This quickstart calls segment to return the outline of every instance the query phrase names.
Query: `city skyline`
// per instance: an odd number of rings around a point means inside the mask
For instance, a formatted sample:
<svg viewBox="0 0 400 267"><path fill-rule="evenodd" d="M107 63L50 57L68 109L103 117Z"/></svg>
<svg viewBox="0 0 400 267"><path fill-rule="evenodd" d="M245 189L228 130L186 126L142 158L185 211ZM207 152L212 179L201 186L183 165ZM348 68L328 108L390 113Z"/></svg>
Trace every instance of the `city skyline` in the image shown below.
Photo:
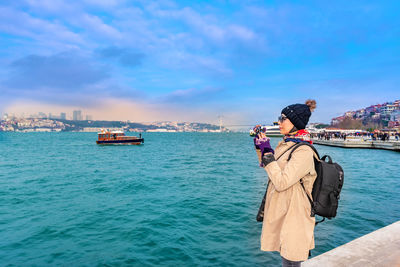
<svg viewBox="0 0 400 267"><path fill-rule="evenodd" d="M9 113L5 112L4 114L0 114L0 120L4 117L34 118L51 119L72 120L93 120L93 116L92 115L83 113L82 110L74 110L70 113L66 112L62 112L56 113L46 112L40 111L36 113L30 114L20 113L22 114Z"/></svg>
<svg viewBox="0 0 400 267"><path fill-rule="evenodd" d="M398 53L400 42L397 30L400 24L397 13L400 3L393 1L375 3L334 1L328 5L317 1L301 2L215 2L203 1L194 3L185 1L129 2L120 0L110 1L83 1L72 3L60 1L9 1L0 4L0 67L0 113L30 114L42 111L54 114L79 110L98 119L142 121L194 121L218 123L218 117L223 116L225 122L245 124L275 121L284 106L295 103L303 103L307 98L317 99L317 108L309 122L327 122L346 111L398 99L399 69Z"/></svg>

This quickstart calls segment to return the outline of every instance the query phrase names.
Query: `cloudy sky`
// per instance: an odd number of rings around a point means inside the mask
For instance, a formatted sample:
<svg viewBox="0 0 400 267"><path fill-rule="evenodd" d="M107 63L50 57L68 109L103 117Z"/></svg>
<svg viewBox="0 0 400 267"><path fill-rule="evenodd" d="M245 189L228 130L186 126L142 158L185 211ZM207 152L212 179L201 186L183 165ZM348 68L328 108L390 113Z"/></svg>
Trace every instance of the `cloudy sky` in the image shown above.
<svg viewBox="0 0 400 267"><path fill-rule="evenodd" d="M314 98L319 104L310 121L327 122L346 111L400 98L400 16L400 1L272 1L155 1L93 0L74 1L60 0L3 0L0 4L0 113L72 112L75 108L98 119L145 121L169 120L186 121L217 122L220 115L228 123L252 124L258 122L270 123L275 120L284 106L294 103L302 103L308 98Z"/></svg>

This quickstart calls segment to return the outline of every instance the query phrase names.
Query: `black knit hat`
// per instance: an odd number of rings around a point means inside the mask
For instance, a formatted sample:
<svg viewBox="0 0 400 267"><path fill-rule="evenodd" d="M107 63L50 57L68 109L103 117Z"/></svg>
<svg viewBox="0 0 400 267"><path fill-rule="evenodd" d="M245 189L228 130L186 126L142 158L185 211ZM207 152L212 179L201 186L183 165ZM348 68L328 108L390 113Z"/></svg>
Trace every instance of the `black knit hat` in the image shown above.
<svg viewBox="0 0 400 267"><path fill-rule="evenodd" d="M288 106L283 109L281 113L285 115L292 123L298 130L305 129L311 115L311 111L309 106L305 104L294 104Z"/></svg>

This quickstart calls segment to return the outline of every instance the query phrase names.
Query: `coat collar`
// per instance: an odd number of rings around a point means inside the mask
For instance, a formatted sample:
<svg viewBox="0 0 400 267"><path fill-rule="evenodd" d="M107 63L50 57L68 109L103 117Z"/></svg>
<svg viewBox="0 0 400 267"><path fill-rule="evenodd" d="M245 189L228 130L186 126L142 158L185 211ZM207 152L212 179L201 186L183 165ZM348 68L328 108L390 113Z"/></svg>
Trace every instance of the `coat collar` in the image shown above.
<svg viewBox="0 0 400 267"><path fill-rule="evenodd" d="M288 147L294 145L292 144L296 144L294 142L290 141L286 142L283 140L281 141L279 141L278 146L284 146Z"/></svg>

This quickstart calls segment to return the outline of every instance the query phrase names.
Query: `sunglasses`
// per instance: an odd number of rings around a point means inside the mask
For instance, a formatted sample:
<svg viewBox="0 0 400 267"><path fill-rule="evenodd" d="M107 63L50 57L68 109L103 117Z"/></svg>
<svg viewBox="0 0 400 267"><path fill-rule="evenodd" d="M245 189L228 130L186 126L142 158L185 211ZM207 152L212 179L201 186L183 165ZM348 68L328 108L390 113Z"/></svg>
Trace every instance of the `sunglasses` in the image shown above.
<svg viewBox="0 0 400 267"><path fill-rule="evenodd" d="M278 117L278 121L282 123L284 121L289 118L285 117L287 116L282 115Z"/></svg>

